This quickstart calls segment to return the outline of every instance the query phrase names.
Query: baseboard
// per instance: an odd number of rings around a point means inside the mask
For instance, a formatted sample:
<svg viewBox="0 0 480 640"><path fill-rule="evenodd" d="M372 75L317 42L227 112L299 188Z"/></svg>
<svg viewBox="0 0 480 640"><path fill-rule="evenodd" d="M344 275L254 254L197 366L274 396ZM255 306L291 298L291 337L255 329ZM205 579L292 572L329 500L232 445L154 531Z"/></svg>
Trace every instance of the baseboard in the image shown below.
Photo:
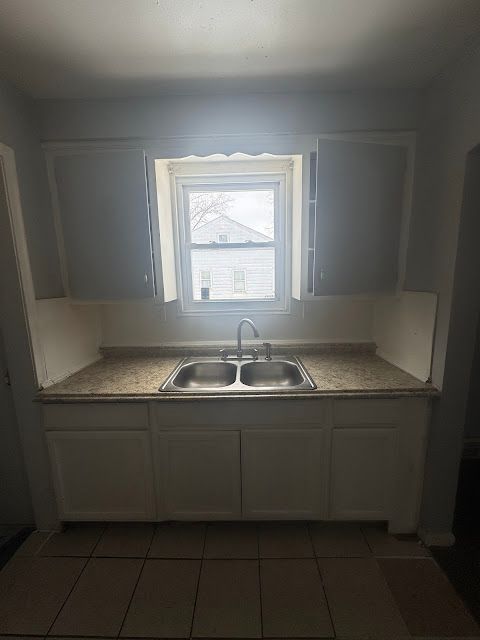
<svg viewBox="0 0 480 640"><path fill-rule="evenodd" d="M455 535L451 532L434 532L421 529L418 531L418 535L425 545L428 547L432 546L447 547L453 546L455 542Z"/></svg>

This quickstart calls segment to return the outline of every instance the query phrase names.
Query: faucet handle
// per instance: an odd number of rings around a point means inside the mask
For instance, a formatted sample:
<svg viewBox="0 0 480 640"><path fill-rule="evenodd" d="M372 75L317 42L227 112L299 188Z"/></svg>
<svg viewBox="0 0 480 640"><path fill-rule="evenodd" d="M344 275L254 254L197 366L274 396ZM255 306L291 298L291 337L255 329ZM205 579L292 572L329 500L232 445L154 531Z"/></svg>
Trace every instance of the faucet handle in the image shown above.
<svg viewBox="0 0 480 640"><path fill-rule="evenodd" d="M272 344L268 342L264 342L263 345L265 348L266 352L265 356L265 360L269 361L272 360L272 356L271 354L272 348Z"/></svg>
<svg viewBox="0 0 480 640"><path fill-rule="evenodd" d="M258 360L258 349L254 348L252 348L251 353L252 351L252 357L254 361Z"/></svg>
<svg viewBox="0 0 480 640"><path fill-rule="evenodd" d="M219 353L222 361L226 361L229 355L227 350L224 348L222 349L220 349Z"/></svg>

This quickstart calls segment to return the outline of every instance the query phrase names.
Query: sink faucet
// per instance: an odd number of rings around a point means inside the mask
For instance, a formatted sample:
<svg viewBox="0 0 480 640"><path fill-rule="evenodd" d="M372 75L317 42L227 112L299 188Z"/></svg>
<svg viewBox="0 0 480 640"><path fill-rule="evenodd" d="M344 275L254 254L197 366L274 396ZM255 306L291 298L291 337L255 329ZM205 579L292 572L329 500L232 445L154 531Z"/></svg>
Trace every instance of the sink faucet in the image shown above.
<svg viewBox="0 0 480 640"><path fill-rule="evenodd" d="M239 321L237 329L237 358L241 359L243 357L242 342L242 330L243 324L247 324L251 326L253 333L257 339L260 335L254 323L251 319L245 318Z"/></svg>

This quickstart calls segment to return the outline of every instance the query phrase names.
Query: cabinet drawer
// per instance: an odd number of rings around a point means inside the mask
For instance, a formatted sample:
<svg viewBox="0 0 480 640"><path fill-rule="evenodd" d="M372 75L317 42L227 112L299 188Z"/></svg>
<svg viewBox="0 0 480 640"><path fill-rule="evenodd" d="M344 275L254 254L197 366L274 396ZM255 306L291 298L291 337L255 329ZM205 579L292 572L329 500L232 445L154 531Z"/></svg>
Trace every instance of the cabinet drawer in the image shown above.
<svg viewBox="0 0 480 640"><path fill-rule="evenodd" d="M101 429L112 430L125 429L148 429L148 404L127 403L107 404L96 403L72 404L47 404L43 406L43 419L44 427L47 431L54 430L66 430L73 429L78 430Z"/></svg>
<svg viewBox="0 0 480 640"><path fill-rule="evenodd" d="M254 423L266 426L286 426L294 428L296 425L315 424L322 427L326 422L327 408L327 401L318 399L300 400L285 399L281 400L261 399L250 399L246 396L243 400L221 399L210 401L177 403L157 403L154 407L154 424L159 430L168 429L174 426L182 427L205 426L216 429L237 428Z"/></svg>
<svg viewBox="0 0 480 640"><path fill-rule="evenodd" d="M396 425L400 420L401 406L399 400L366 399L352 400L348 399L335 401L334 406L334 425L372 425L376 424L389 425L389 424Z"/></svg>

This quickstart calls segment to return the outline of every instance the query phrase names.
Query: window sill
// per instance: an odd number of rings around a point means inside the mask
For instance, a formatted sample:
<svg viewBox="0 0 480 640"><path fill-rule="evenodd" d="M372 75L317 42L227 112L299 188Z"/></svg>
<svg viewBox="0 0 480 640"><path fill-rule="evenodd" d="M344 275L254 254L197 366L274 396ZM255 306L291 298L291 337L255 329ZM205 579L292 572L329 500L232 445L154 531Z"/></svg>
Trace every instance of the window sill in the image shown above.
<svg viewBox="0 0 480 640"><path fill-rule="evenodd" d="M250 314L261 315L289 315L291 312L291 304L289 299L285 304L278 302L269 307L265 305L245 305L239 306L235 303L219 303L222 305L213 304L208 306L190 307L186 308L182 307L181 301L178 301L177 308L177 317L201 317L225 315L246 315Z"/></svg>

